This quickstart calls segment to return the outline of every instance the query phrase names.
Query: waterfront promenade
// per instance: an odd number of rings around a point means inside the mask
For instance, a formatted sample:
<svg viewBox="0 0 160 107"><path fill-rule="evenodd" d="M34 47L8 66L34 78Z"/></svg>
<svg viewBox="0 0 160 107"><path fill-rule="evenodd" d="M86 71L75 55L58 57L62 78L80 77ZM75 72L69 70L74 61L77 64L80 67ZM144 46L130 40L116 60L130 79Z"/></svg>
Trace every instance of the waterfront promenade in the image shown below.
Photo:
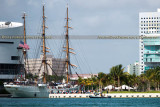
<svg viewBox="0 0 160 107"><path fill-rule="evenodd" d="M160 98L160 93L111 93L107 94L102 94L106 96L111 96L111 98ZM92 94L49 94L49 98L89 98L89 95L94 95Z"/></svg>

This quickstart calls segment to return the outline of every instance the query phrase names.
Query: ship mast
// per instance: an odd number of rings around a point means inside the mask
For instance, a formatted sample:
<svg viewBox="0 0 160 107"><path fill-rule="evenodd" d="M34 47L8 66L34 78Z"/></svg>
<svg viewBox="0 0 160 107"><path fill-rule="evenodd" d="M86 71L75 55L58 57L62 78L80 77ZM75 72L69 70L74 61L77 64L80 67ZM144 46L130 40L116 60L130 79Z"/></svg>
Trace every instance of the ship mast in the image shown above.
<svg viewBox="0 0 160 107"><path fill-rule="evenodd" d="M26 27L25 22L26 14L24 13L22 17L23 21L24 19L23 25L24 23L24 44L26 44L26 29L25 25ZM24 47L23 52L25 63L25 67L26 65L26 49ZM26 79L26 68L25 71L25 75L24 79Z"/></svg>
<svg viewBox="0 0 160 107"><path fill-rule="evenodd" d="M45 27L46 29L45 22L45 17L46 19L44 12L44 4L43 7L43 20L42 31L43 45L43 51L42 49L43 54L43 58L42 62L44 67L44 75L43 82L46 83L46 72L45 74L46 68L46 49L45 44L46 46L45 41Z"/></svg>
<svg viewBox="0 0 160 107"><path fill-rule="evenodd" d="M66 40L66 65L67 67L66 66L67 79L66 83L68 84L69 78L69 34L68 36L69 32L69 24L68 20L69 22L68 13L68 4L67 7L67 16L66 20L67 20L66 24L65 28L66 26L66 36L65 34Z"/></svg>
<svg viewBox="0 0 160 107"><path fill-rule="evenodd" d="M66 29L66 34L65 35L66 43L66 47L63 48L67 49L63 51L66 51L66 69L67 79L66 83L68 84L70 75L72 73L68 70L72 70L70 68L70 66L74 67L78 67L75 65L70 63L70 58L69 54L71 53L72 54L76 54L76 53L69 50L74 50L74 49L69 47L69 28L73 28L71 27L69 27L69 22L70 18L68 16L68 3L67 6L67 18L65 18L66 20L66 27L65 25ZM69 75L69 73L70 73L70 74Z"/></svg>

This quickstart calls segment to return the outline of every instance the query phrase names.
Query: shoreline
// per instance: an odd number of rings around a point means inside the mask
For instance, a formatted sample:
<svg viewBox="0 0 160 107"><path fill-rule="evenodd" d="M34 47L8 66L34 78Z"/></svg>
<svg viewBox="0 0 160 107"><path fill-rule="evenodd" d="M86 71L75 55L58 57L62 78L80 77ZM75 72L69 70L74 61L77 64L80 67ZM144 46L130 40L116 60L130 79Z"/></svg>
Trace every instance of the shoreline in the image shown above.
<svg viewBox="0 0 160 107"><path fill-rule="evenodd" d="M107 94L102 94L105 96L111 96L111 98L160 98L160 93L109 93ZM89 98L89 95L95 95L93 94L49 94L49 98Z"/></svg>

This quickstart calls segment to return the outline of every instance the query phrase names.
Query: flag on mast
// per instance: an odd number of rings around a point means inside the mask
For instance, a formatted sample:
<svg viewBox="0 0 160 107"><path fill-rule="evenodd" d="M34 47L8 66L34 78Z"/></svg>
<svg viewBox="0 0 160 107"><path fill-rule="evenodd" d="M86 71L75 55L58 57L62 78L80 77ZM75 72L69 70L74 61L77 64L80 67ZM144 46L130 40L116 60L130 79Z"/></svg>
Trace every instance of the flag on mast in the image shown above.
<svg viewBox="0 0 160 107"><path fill-rule="evenodd" d="M29 46L30 45L24 44L24 48L28 50L30 49Z"/></svg>
<svg viewBox="0 0 160 107"><path fill-rule="evenodd" d="M19 47L21 47L28 50L31 49L28 47L30 46L26 44L22 41L20 41Z"/></svg>
<svg viewBox="0 0 160 107"><path fill-rule="evenodd" d="M24 42L22 41L20 41L19 47L25 48L24 47Z"/></svg>

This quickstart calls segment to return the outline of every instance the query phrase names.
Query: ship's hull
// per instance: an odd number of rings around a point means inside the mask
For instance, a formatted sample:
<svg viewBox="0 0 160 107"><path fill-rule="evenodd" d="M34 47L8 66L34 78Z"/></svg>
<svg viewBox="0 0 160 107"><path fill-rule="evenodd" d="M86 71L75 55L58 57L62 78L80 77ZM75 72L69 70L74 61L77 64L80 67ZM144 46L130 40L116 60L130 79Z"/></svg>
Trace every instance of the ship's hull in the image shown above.
<svg viewBox="0 0 160 107"><path fill-rule="evenodd" d="M54 89L49 89L48 86L44 85L46 84L41 85L37 85L33 86L32 84L32 86L22 85L12 85L6 84L8 85L4 85L5 88L8 92L12 94L12 97L25 98L49 98L49 93L52 92L57 93L59 91L72 91L79 90L80 86L74 88L70 88Z"/></svg>
<svg viewBox="0 0 160 107"><path fill-rule="evenodd" d="M48 98L49 97L49 93L50 93L48 88L46 87L48 86L42 87L36 86L32 86L18 85L4 85L5 89L10 93L12 94L12 97L16 97L29 98Z"/></svg>

